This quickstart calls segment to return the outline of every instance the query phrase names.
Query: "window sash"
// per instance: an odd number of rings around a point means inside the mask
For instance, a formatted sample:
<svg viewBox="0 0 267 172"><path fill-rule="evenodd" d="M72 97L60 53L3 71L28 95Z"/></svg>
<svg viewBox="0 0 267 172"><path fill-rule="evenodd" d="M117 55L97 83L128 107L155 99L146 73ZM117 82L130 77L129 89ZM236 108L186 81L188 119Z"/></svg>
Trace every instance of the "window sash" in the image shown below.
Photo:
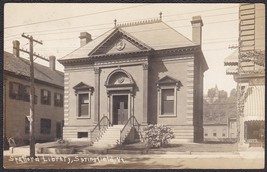
<svg viewBox="0 0 267 172"><path fill-rule="evenodd" d="M10 82L10 87L9 94L11 99L21 100L29 102L30 100L30 87L28 85L24 85L16 82Z"/></svg>
<svg viewBox="0 0 267 172"><path fill-rule="evenodd" d="M162 96L161 109L161 113L162 115L167 114L174 114L174 89L162 89L162 94L161 92Z"/></svg>
<svg viewBox="0 0 267 172"><path fill-rule="evenodd" d="M51 120L49 119L43 119L42 117L41 122L40 129L40 133L45 134L50 134L51 132Z"/></svg>
<svg viewBox="0 0 267 172"><path fill-rule="evenodd" d="M63 95L58 93L55 93L54 96L54 105L57 107L63 107Z"/></svg>
<svg viewBox="0 0 267 172"><path fill-rule="evenodd" d="M10 88L9 92L10 98L20 100L21 98L21 93L20 95L21 89L20 91L21 87L20 84L21 86L21 84L14 82L10 82L10 85L9 90Z"/></svg>
<svg viewBox="0 0 267 172"><path fill-rule="evenodd" d="M51 103L51 92L47 90L41 90L41 103L46 105L50 105Z"/></svg>
<svg viewBox="0 0 267 172"><path fill-rule="evenodd" d="M29 103L30 99L30 87L29 86L25 86L24 89L24 96L23 96L25 101L28 101Z"/></svg>
<svg viewBox="0 0 267 172"><path fill-rule="evenodd" d="M79 105L78 103L79 108L78 112L78 116L88 116L89 114L89 97L88 93L84 94L79 94L79 103L78 101Z"/></svg>

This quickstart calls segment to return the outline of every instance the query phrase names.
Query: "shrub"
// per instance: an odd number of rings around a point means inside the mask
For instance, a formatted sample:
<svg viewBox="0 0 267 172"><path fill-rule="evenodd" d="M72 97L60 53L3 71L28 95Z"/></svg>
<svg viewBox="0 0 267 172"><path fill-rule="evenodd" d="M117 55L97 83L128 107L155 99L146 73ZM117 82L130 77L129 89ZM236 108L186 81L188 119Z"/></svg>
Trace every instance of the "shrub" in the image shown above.
<svg viewBox="0 0 267 172"><path fill-rule="evenodd" d="M174 135L172 129L166 126L162 125L148 125L148 126L144 128L144 134L145 132L144 138L146 142L146 146L150 148L156 148L161 147L169 143L169 140L174 138Z"/></svg>

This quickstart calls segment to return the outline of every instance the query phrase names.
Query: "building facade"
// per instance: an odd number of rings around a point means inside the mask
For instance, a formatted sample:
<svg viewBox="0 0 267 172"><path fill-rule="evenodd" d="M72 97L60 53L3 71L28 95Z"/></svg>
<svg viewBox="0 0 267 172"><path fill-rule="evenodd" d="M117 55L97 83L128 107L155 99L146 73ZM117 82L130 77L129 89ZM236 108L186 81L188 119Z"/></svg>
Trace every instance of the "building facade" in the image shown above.
<svg viewBox="0 0 267 172"><path fill-rule="evenodd" d="M198 16L192 19L193 41L188 39L166 24L160 19L156 19L132 23L120 24L115 23L115 27L93 40L89 33L84 32L80 34L81 47L67 55L58 61L65 66L64 77L64 87L65 91L64 108L64 123L63 135L64 139L69 139L90 138L90 132L104 117L108 118L113 125L126 125L130 117L134 117L142 127L152 124L163 124L171 127L176 135L175 141L195 142L199 142L203 140L203 111L202 107L203 99L203 74L208 68L201 49L202 29L203 24L201 18Z"/></svg>
<svg viewBox="0 0 267 172"><path fill-rule="evenodd" d="M237 136L237 122L236 118L229 118L225 121L216 122L210 123L204 122L203 126L204 128L204 141L208 141L223 142L236 142Z"/></svg>
<svg viewBox="0 0 267 172"><path fill-rule="evenodd" d="M239 48L231 55L225 59L225 66L229 66L226 73L234 76L234 80L237 82L238 98L239 141L240 145L258 145L264 143L265 121L265 50L265 5L260 3L256 4L241 4L239 8Z"/></svg>
<svg viewBox="0 0 267 172"><path fill-rule="evenodd" d="M4 94L3 98L4 110L4 135L8 139L12 137L15 139L16 144L23 144L19 141L23 141L25 145L29 139L29 121L27 117L30 113L30 64L29 60L19 57L19 41L13 41L14 49L13 54L4 51L4 85L3 89ZM35 122L35 138L37 142L42 142L54 140L58 138L62 138L63 112L63 95L64 91L63 82L63 78L64 74L55 69L55 56L50 56L50 68L36 63L34 63L35 83L35 99L34 97L35 104L34 108Z"/></svg>

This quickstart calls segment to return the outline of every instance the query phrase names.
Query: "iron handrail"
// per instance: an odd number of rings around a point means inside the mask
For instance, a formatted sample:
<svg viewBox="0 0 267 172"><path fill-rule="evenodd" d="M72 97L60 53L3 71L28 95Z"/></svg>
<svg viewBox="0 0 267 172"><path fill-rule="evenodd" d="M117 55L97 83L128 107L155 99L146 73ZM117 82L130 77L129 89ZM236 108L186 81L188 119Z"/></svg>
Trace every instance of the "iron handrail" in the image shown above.
<svg viewBox="0 0 267 172"><path fill-rule="evenodd" d="M130 123L132 118L133 122L133 124L130 126L135 126L135 123L134 122L136 122L138 127L138 133L139 131L140 125L137 120L135 116L132 115L127 121L123 128L120 130L120 144L122 144L122 134L128 125L129 121Z"/></svg>
<svg viewBox="0 0 267 172"><path fill-rule="evenodd" d="M107 119L108 124L106 125L111 126L112 124L108 117L107 116L103 116L99 122L97 124L90 132L91 142L93 138L92 139L93 134L98 127L100 132L101 125L101 122L105 119ZM104 126L106 126L105 123Z"/></svg>

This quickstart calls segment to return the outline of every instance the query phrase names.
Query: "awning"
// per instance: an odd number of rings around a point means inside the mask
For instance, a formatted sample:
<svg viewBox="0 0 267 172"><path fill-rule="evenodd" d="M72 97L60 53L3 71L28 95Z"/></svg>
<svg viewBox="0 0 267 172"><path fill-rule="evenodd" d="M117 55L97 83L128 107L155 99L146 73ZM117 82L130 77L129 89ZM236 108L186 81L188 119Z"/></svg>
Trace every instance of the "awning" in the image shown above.
<svg viewBox="0 0 267 172"><path fill-rule="evenodd" d="M248 95L245 100L244 103L244 121L261 120L265 120L265 85L260 85L258 86L248 86Z"/></svg>
<svg viewBox="0 0 267 172"><path fill-rule="evenodd" d="M224 59L224 65L227 66L237 66L238 64L238 50L237 48L234 52Z"/></svg>

